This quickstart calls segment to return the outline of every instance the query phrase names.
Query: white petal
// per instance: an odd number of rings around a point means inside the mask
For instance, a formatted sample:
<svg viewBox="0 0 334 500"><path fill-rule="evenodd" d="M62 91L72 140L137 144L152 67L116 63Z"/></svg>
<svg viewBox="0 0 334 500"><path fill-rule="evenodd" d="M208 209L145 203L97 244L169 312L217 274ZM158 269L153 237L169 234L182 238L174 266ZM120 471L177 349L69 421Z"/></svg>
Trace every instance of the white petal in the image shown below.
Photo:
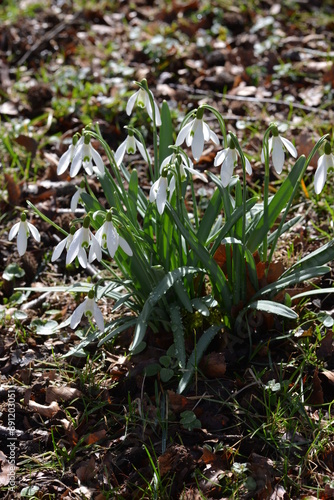
<svg viewBox="0 0 334 500"><path fill-rule="evenodd" d="M296 158L298 154L296 149L292 142L285 138L281 136L279 136L280 139L289 153L295 158Z"/></svg>
<svg viewBox="0 0 334 500"><path fill-rule="evenodd" d="M20 224L21 228L20 226L17 237L17 247L19 255L22 256L26 252L27 246L27 229L26 222L21 221Z"/></svg>
<svg viewBox="0 0 334 500"><path fill-rule="evenodd" d="M58 243L54 249L51 259L52 263L53 262L59 258L65 248L66 244L68 240L66 239L69 237L65 237L63 240Z"/></svg>
<svg viewBox="0 0 334 500"><path fill-rule="evenodd" d="M321 155L318 161L317 168L314 179L314 186L315 192L316 194L320 194L323 188L327 178L327 166L326 164L325 155Z"/></svg>
<svg viewBox="0 0 334 500"><path fill-rule="evenodd" d="M179 133L176 139L175 145L178 146L180 146L184 141L190 132L195 121L195 119L193 119L183 127L182 128Z"/></svg>
<svg viewBox="0 0 334 500"><path fill-rule="evenodd" d="M215 132L210 129L210 138L217 146L219 143L219 139Z"/></svg>
<svg viewBox="0 0 334 500"><path fill-rule="evenodd" d="M35 226L28 222L27 221L27 225L29 229L29 230L33 237L37 242L40 242L40 234L36 227Z"/></svg>
<svg viewBox="0 0 334 500"><path fill-rule="evenodd" d="M104 331L104 319L102 313L96 303L94 301L93 311L93 315L97 325L98 329L102 332Z"/></svg>
<svg viewBox="0 0 334 500"><path fill-rule="evenodd" d="M135 138L135 142L141 155L146 162L148 161L147 155L148 156L142 143L136 139ZM149 156L149 160L151 163L151 159Z"/></svg>
<svg viewBox="0 0 334 500"><path fill-rule="evenodd" d="M159 188L160 177L157 181L156 180L152 186L151 185L149 196L149 200L151 203L155 201L157 196L158 186Z"/></svg>
<svg viewBox="0 0 334 500"><path fill-rule="evenodd" d="M107 246L110 256L113 258L117 250L119 243L119 236L116 230L111 222L109 222L107 230Z"/></svg>
<svg viewBox="0 0 334 500"><path fill-rule="evenodd" d="M273 137L272 146L273 144L272 158L274 167L278 175L281 173L283 168L285 156L281 141L280 141L279 137Z"/></svg>
<svg viewBox="0 0 334 500"><path fill-rule="evenodd" d="M114 155L116 163L118 167L120 166L123 160L125 153L127 145L127 138L126 140L122 142L116 151Z"/></svg>
<svg viewBox="0 0 334 500"><path fill-rule="evenodd" d="M229 148L227 148L223 150L218 152L215 158L214 162L214 166L218 166L222 164L225 159L226 155L228 154Z"/></svg>
<svg viewBox="0 0 334 500"><path fill-rule="evenodd" d="M83 302L76 308L71 317L70 325L73 330L80 322L82 317L86 310L86 300Z"/></svg>
<svg viewBox="0 0 334 500"><path fill-rule="evenodd" d="M221 180L224 187L226 187L229 183L233 174L235 164L237 159L237 155L235 150L230 149L222 165L221 170Z"/></svg>
<svg viewBox="0 0 334 500"><path fill-rule="evenodd" d="M71 243L68 249L67 254L66 261L66 265L70 264L77 256L81 247L82 241L82 229L84 228L80 228L74 235Z"/></svg>
<svg viewBox="0 0 334 500"><path fill-rule="evenodd" d="M91 154L94 160L95 164L97 168L101 174L104 174L104 163L102 158L100 154L91 146L90 149Z"/></svg>
<svg viewBox="0 0 334 500"><path fill-rule="evenodd" d="M84 190L85 189L78 188L76 192L73 196L71 200L70 206L70 210L74 213L76 211L81 195L81 194Z"/></svg>
<svg viewBox="0 0 334 500"><path fill-rule="evenodd" d="M77 149L72 161L70 171L70 175L71 177L75 177L78 173L79 172L82 165L83 157L83 144L81 144Z"/></svg>
<svg viewBox="0 0 334 500"><path fill-rule="evenodd" d="M160 112L159 108L157 104L154 99L155 116L155 122L156 126L161 126L162 122L161 121Z"/></svg>
<svg viewBox="0 0 334 500"><path fill-rule="evenodd" d="M135 103L139 94L140 90L139 90L133 94L129 99L127 103L126 110L127 115L129 116L131 113L133 109Z"/></svg>
<svg viewBox="0 0 334 500"><path fill-rule="evenodd" d="M202 120L201 119L202 123L202 127L204 139L205 141L209 141L210 139L210 134L211 130L208 124Z"/></svg>
<svg viewBox="0 0 334 500"><path fill-rule="evenodd" d="M78 251L77 257L80 265L82 266L80 267L86 268L87 266L87 257L86 250L82 247L80 247Z"/></svg>
<svg viewBox="0 0 334 500"><path fill-rule="evenodd" d="M156 197L156 202L158 211L160 215L163 213L167 199L167 189L168 185L167 178L161 176L158 189Z"/></svg>
<svg viewBox="0 0 334 500"><path fill-rule="evenodd" d="M196 128L192 142L192 151L194 159L197 161L199 160L202 154L204 147L204 137L203 128L200 123Z"/></svg>
<svg viewBox="0 0 334 500"><path fill-rule="evenodd" d="M90 247L88 260L91 262L96 259L99 261L101 261L102 257L102 253L100 245L95 236L91 233L90 234L91 239L90 242Z"/></svg>
<svg viewBox="0 0 334 500"><path fill-rule="evenodd" d="M16 222L18 223L14 224L9 233L8 240L11 241L17 234L19 230L20 226L20 222Z"/></svg>
<svg viewBox="0 0 334 500"><path fill-rule="evenodd" d="M133 254L132 250L128 243L127 242L124 238L120 236L119 239L119 245L122 249L128 256L132 256Z"/></svg>
<svg viewBox="0 0 334 500"><path fill-rule="evenodd" d="M69 165L71 161L73 152L73 144L72 144L67 151L63 154L59 160L58 166L57 169L57 173L58 175L62 175L65 172Z"/></svg>
<svg viewBox="0 0 334 500"><path fill-rule="evenodd" d="M208 181L205 175L200 172L199 173L196 169L185 166L183 167L192 174L195 175L203 181L205 182L209 182Z"/></svg>
<svg viewBox="0 0 334 500"><path fill-rule="evenodd" d="M248 159L245 156L245 163L246 171L250 176L252 173L252 168L250 163Z"/></svg>

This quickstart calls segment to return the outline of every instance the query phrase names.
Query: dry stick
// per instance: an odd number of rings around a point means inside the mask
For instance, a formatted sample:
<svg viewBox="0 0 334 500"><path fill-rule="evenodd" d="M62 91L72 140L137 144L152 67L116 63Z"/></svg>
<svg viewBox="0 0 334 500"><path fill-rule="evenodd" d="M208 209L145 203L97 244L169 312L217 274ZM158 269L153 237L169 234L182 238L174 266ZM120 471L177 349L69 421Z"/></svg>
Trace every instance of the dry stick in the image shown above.
<svg viewBox="0 0 334 500"><path fill-rule="evenodd" d="M41 46L45 43L51 40L56 36L68 26L74 23L82 13L82 11L79 11L67 21L62 21L49 31L44 34L40 40L36 41L34 45L17 61L16 65L19 66L25 63L30 56L34 53L38 51Z"/></svg>
<svg viewBox="0 0 334 500"><path fill-rule="evenodd" d="M287 101L267 98L248 97L244 96L238 96L220 93L209 90L194 89L190 87L185 85L175 84L170 84L170 87L184 90L192 94L216 96L222 99L232 100L236 100L248 102L253 102L258 104L265 103L280 105L291 106L295 108L314 113L326 114L327 116L330 112L330 110L325 110L296 103Z"/></svg>

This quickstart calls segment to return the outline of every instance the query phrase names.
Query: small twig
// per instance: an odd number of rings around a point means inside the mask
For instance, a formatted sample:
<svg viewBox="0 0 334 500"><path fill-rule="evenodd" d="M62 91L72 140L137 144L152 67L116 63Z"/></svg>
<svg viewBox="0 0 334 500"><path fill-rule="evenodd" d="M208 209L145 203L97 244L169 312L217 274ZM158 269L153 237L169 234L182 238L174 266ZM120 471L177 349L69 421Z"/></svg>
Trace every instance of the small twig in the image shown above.
<svg viewBox="0 0 334 500"><path fill-rule="evenodd" d="M31 48L16 62L17 66L24 64L31 55L36 52L41 48L44 43L48 42L58 35L62 31L68 26L74 23L83 12L79 11L67 21L62 21L49 31L44 34L41 39L35 42Z"/></svg>
<svg viewBox="0 0 334 500"><path fill-rule="evenodd" d="M182 89L186 91L191 94L208 95L218 97L221 99L240 101L251 102L259 104L265 103L278 105L282 105L295 108L314 113L324 114L328 115L330 111L322 109L308 106L298 103L270 98L262 98L245 96L241 96L225 94L220 93L209 90L205 90L195 89L185 85L175 84L170 84L171 87L176 88Z"/></svg>

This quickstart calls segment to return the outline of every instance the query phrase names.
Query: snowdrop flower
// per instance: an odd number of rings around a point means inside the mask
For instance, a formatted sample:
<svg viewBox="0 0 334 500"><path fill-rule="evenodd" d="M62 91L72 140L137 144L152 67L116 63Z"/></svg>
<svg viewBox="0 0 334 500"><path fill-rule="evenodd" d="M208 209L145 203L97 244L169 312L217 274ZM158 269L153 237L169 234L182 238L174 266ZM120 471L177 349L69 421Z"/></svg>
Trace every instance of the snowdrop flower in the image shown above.
<svg viewBox="0 0 334 500"><path fill-rule="evenodd" d="M191 160L187 157L185 153L183 154L173 153L166 157L161 164L160 171L162 171L169 166L171 167L177 164L178 157L182 159L178 164L180 171L181 176L181 180L185 180L186 176L185 170L194 175L195 175L205 182L207 182L207 179L205 175L197 171L193 168L193 164Z"/></svg>
<svg viewBox="0 0 334 500"><path fill-rule="evenodd" d="M127 255L132 256L133 253L129 245L124 238L119 235L114 226L112 222L112 215L110 211L106 215L106 219L103 225L97 230L96 234L96 238L101 248L109 251L110 256L113 258L119 246L120 246Z"/></svg>
<svg viewBox="0 0 334 500"><path fill-rule="evenodd" d="M95 150L90 141L91 139L89 135L85 135L82 141L81 138L76 146L73 158L71 163L70 174L71 177L75 177L78 173L82 165L86 171L90 175L92 175L95 167L102 175L104 172L104 164L102 159L99 153Z"/></svg>
<svg viewBox="0 0 334 500"><path fill-rule="evenodd" d="M118 167L120 167L124 157L125 153L130 154L135 154L138 146L139 151L145 162L149 159L150 163L151 161L143 145L140 141L135 138L133 132L129 131L129 135L125 140L118 148L115 153L115 160Z"/></svg>
<svg viewBox="0 0 334 500"><path fill-rule="evenodd" d="M149 202L156 202L158 211L160 215L163 213L166 204L167 198L167 192L168 186L167 173L163 172L159 178L151 187L149 195Z"/></svg>
<svg viewBox="0 0 334 500"><path fill-rule="evenodd" d="M273 127L273 136L268 140L268 155L272 154L273 165L278 175L281 173L283 168L285 157L284 146L288 152L295 158L297 157L297 151L293 144L287 139L279 135L277 127ZM264 162L265 160L264 156L264 152L262 149L261 157L261 161Z"/></svg>
<svg viewBox="0 0 334 500"><path fill-rule="evenodd" d="M79 188L78 186L77 189L71 200L70 207L71 211L74 213L76 210L79 203L83 205L83 202L81 196L82 193L86 193L85 186L85 181L82 181Z"/></svg>
<svg viewBox="0 0 334 500"><path fill-rule="evenodd" d="M315 174L314 183L315 193L319 195L323 188L327 178L327 173L329 168L334 168L334 155L333 155L330 143L327 141L324 147L324 154L319 157L317 165L317 169Z"/></svg>
<svg viewBox="0 0 334 500"><path fill-rule="evenodd" d="M62 240L58 243L54 249L51 259L52 263L53 262L59 258L62 253L64 249L68 250L73 239L73 237L75 233L75 226L71 226L70 231L70 233Z"/></svg>
<svg viewBox="0 0 334 500"><path fill-rule="evenodd" d="M86 216L83 222L83 227L76 231L70 244L68 248L66 260L66 265L70 264L77 256L81 267L86 268L87 266L87 256L86 251L89 247L89 254L88 259L89 263L96 259L101 262L102 257L102 253L101 248L96 238L92 233L89 228L90 222L90 217Z"/></svg>
<svg viewBox="0 0 334 500"><path fill-rule="evenodd" d="M104 321L102 313L97 305L95 301L94 294L94 290L90 290L87 297L84 302L83 302L76 308L71 317L70 325L72 329L76 328L76 327L80 322L83 315L90 319L94 318L96 323L99 330L103 332L104 330Z"/></svg>
<svg viewBox="0 0 334 500"><path fill-rule="evenodd" d="M225 188L229 183L233 174L234 168L237 163L239 153L235 148L232 142L231 142L230 146L217 153L214 162L214 166L218 166L221 165L221 170L220 174L222 183ZM245 156L245 163L246 171L250 176L252 173L252 168L248 159Z"/></svg>
<svg viewBox="0 0 334 500"><path fill-rule="evenodd" d="M58 175L62 175L67 169L71 163L73 159L76 149L76 147L81 145L80 144L85 140L82 136L79 140L78 135L75 135L72 139L72 143L68 149L61 157L59 161L57 169L57 173Z"/></svg>
<svg viewBox="0 0 334 500"><path fill-rule="evenodd" d="M152 92L147 88L147 82L144 78L141 83L145 86L145 91L142 87L130 97L127 104L126 109L127 116L131 115L133 108L136 103L140 108L146 108L148 114L153 122L153 112L151 102L149 96L150 95L153 99L155 115L155 122L156 126L160 126L161 124L160 112L157 104L155 100Z"/></svg>
<svg viewBox="0 0 334 500"><path fill-rule="evenodd" d="M204 142L211 139L215 144L219 144L219 140L216 134L212 131L207 123L203 121L204 109L205 108L199 107L196 114L196 117L185 125L180 131L177 137L175 144L176 146L180 146L185 140L188 147L192 146L191 147L193 156L196 161L198 161L203 152L204 146Z"/></svg>
<svg viewBox="0 0 334 500"><path fill-rule="evenodd" d="M17 237L17 247L19 255L22 256L25 254L27 247L27 240L30 234L31 234L36 241L40 243L40 234L36 227L27 221L27 217L25 211L21 215L21 220L12 227L9 233L8 238L10 242L16 235Z"/></svg>

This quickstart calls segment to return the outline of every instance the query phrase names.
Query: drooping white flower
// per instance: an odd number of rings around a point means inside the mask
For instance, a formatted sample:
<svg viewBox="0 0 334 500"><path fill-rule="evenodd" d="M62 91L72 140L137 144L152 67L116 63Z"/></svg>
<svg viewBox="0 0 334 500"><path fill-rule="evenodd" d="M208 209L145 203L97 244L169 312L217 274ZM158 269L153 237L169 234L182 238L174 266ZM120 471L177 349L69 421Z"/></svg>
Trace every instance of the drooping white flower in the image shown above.
<svg viewBox="0 0 334 500"><path fill-rule="evenodd" d="M102 333L104 330L104 321L102 313L95 301L94 295L94 291L90 290L87 297L84 302L83 302L76 308L71 317L70 325L72 329L76 328L76 327L80 322L83 315L84 315L90 319L95 319L98 328Z"/></svg>
<svg viewBox="0 0 334 500"><path fill-rule="evenodd" d="M284 146L289 153L290 153L292 157L296 158L298 153L295 147L292 142L280 135L278 132L277 126L273 130L273 134L270 138L268 142L268 154L272 154L273 165L278 175L282 172L283 167L285 158ZM264 156L264 152L262 149L261 157L261 161L264 162L265 160Z"/></svg>
<svg viewBox="0 0 334 500"><path fill-rule="evenodd" d="M73 213L75 212L79 203L83 205L83 202L81 197L82 193L86 193L85 186L85 181L82 181L79 187L78 186L75 193L72 197L70 205L70 208Z"/></svg>
<svg viewBox="0 0 334 500"><path fill-rule="evenodd" d="M62 253L64 249L68 250L73 239L73 237L75 233L75 226L71 226L70 233L62 240L58 243L54 249L51 259L52 263L53 262L59 258Z"/></svg>
<svg viewBox="0 0 334 500"><path fill-rule="evenodd" d="M158 211L160 215L163 213L166 203L167 199L168 179L163 174L154 183L151 187L149 195L149 202L156 202Z"/></svg>
<svg viewBox="0 0 334 500"><path fill-rule="evenodd" d="M151 103L149 95L152 97L154 105L155 117L155 122L156 126L161 126L161 120L159 108L155 100L152 92L147 88L147 90L141 88L131 96L128 101L126 108L126 112L128 116L131 115L133 109L135 104L141 108L146 108L148 114L153 122L153 112ZM142 82L146 88L147 87L147 83L145 79Z"/></svg>
<svg viewBox="0 0 334 500"><path fill-rule="evenodd" d="M331 150L331 146L328 141L325 143L324 154L319 157L317 164L317 168L314 179L314 185L315 193L320 194L323 188L327 178L328 168L334 168L334 156Z"/></svg>
<svg viewBox="0 0 334 500"><path fill-rule="evenodd" d="M89 216L86 216L83 223L82 227L76 231L70 244L67 253L66 261L66 265L70 264L77 256L81 266L85 268L87 267L87 256L86 252L89 247L88 263L90 263L96 259L101 262L102 257L102 253L101 248L96 238L90 230L89 228L90 222Z"/></svg>
<svg viewBox="0 0 334 500"><path fill-rule="evenodd" d="M115 153L115 160L118 167L120 167L124 157L125 153L130 154L135 154L138 146L138 149L141 155L146 162L149 160L151 163L151 160L146 151L142 143L134 137L133 133L129 131L129 135L127 137L118 148Z"/></svg>
<svg viewBox="0 0 334 500"><path fill-rule="evenodd" d="M222 183L225 188L229 183L233 174L234 168L237 163L239 154L237 150L236 150L231 143L230 147L226 148L219 152L217 154L214 161L214 165L217 166L221 165L221 169L220 174ZM252 173L252 168L249 161L245 156L245 163L246 171L250 176Z"/></svg>
<svg viewBox="0 0 334 500"><path fill-rule="evenodd" d="M207 123L203 120L204 108L199 107L197 111L196 117L185 125L180 131L177 137L175 144L176 146L180 146L185 140L188 147L192 146L191 147L192 153L195 160L198 161L201 156L203 152L204 146L204 142L211 139L215 144L219 144L219 140L216 134L212 131Z"/></svg>
<svg viewBox="0 0 334 500"><path fill-rule="evenodd" d="M182 161L178 162L182 181L186 178L185 170L194 175L200 178L202 181L207 182L207 179L205 175L193 168L193 164L189 157L184 154L173 153L166 157L162 162L160 168L160 173L169 166L171 167L176 164L177 160L179 159Z"/></svg>
<svg viewBox="0 0 334 500"><path fill-rule="evenodd" d="M125 239L119 235L112 222L111 217L111 212L107 212L106 219L102 226L98 229L95 236L98 242L102 249L108 250L111 257L113 258L119 246L120 246L127 255L132 256L133 253L129 245Z"/></svg>
<svg viewBox="0 0 334 500"><path fill-rule="evenodd" d="M34 226L26 220L26 214L24 211L21 215L21 220L14 225L11 229L8 236L9 242L17 235L17 247L19 255L22 256L25 254L27 247L27 240L30 234L31 234L36 241L40 243L40 234L36 227Z"/></svg>
<svg viewBox="0 0 334 500"><path fill-rule="evenodd" d="M63 154L59 160L58 166L57 169L57 173L58 175L62 175L67 169L71 163L75 154L75 153L77 146L80 146L84 140L82 136L79 140L77 135L76 135L72 138L72 142L67 151Z"/></svg>
<svg viewBox="0 0 334 500"><path fill-rule="evenodd" d="M104 164L101 156L100 155L91 144L89 135L85 135L82 142L80 139L75 149L74 155L71 163L70 174L71 177L75 177L80 170L81 166L83 166L88 175L92 175L96 168L102 175L104 172Z"/></svg>

